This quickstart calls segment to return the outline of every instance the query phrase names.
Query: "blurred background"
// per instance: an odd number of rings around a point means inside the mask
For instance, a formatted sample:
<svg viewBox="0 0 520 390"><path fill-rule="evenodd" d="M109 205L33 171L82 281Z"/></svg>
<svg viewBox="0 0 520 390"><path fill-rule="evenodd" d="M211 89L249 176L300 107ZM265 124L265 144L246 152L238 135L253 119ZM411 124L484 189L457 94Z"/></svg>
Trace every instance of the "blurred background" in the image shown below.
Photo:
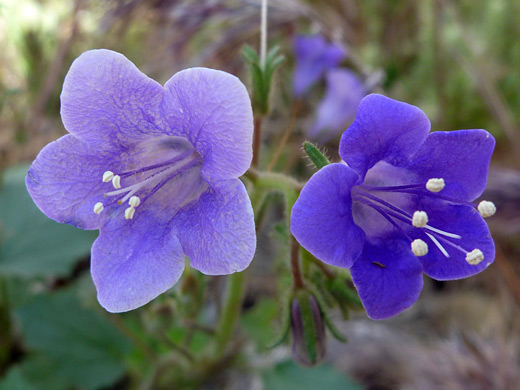
<svg viewBox="0 0 520 390"><path fill-rule="evenodd" d="M30 163L44 145L66 133L59 116L61 84L72 61L86 49L107 48L121 52L149 76L163 83L179 70L196 65L232 72L250 87L250 75L241 51L245 44L259 48L260 0L0 0L0 302L0 390L137 389L316 389L465 389L520 389L520 73L520 0L269 0L268 35L269 48L278 45L286 60L276 69L271 90L271 110L263 122L261 169L271 168L307 180L314 171L301 148L303 140L310 137L336 161L339 137L353 117L328 126L326 138L310 134L320 117L319 106L329 90L325 76L299 99L299 110L295 112L291 81L296 60L292 42L298 34L320 34L348 52L340 65L354 75L365 94L374 91L421 107L431 119L433 130L485 128L498 139L484 198L495 202L499 212L488 221L498 248L495 263L481 275L465 280L438 283L425 278L425 288L417 304L392 320L370 321L362 310L350 310L348 321L338 308L329 311L334 323L350 341L341 344L327 333L327 353L322 363L309 369L293 362L289 343L269 349L284 324L283 293L291 283L281 201L274 199L260 230L257 255L247 274L248 282L239 331L224 359L209 362L203 351L211 338L226 279L187 272L175 288L141 309L120 315L108 314L98 305L89 271L89 250L97 234L50 222L34 205L25 190L24 177ZM289 125L292 131L278 159L273 157ZM356 97L345 98L355 107Z"/></svg>

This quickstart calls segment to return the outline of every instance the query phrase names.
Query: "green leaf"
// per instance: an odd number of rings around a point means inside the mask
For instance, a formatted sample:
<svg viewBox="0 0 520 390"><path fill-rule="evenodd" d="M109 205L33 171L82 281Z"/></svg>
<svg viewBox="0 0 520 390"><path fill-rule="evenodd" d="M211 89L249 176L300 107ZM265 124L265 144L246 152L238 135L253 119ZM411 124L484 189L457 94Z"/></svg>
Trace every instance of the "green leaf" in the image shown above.
<svg viewBox="0 0 520 390"><path fill-rule="evenodd" d="M14 367L10 368L6 375L3 379L0 379L0 390L39 390L35 387L26 379L21 371L19 365Z"/></svg>
<svg viewBox="0 0 520 390"><path fill-rule="evenodd" d="M271 299L261 299L254 308L246 312L241 319L241 324L244 331L257 343L258 347L263 349L267 348L276 336L276 333L272 325L279 312L278 303Z"/></svg>
<svg viewBox="0 0 520 390"><path fill-rule="evenodd" d="M121 377L125 371L123 360L131 348L129 341L114 327L110 321L97 312L82 306L81 302L72 290L66 290L53 294L37 296L30 304L21 307L15 312L21 322L25 343L29 349L44 356L56 366L56 373L80 388L95 389L110 385Z"/></svg>
<svg viewBox="0 0 520 390"><path fill-rule="evenodd" d="M251 47L247 45L243 47L242 54L249 66L251 74L252 86L252 104L255 115L263 116L269 112L269 97L273 73L276 68L284 61L284 56L278 55L279 47L277 46L273 47L268 53L266 57L265 66L261 66L259 57L256 51Z"/></svg>
<svg viewBox="0 0 520 390"><path fill-rule="evenodd" d="M68 225L59 224L47 218L34 204L25 187L25 177L28 166L19 166L6 171L0 193L0 255L0 273L24 277L62 276L69 274L77 261L89 254L92 243L96 236L95 232L80 230Z"/></svg>
<svg viewBox="0 0 520 390"><path fill-rule="evenodd" d="M72 388L73 384L63 378L57 368L55 363L49 360L44 356L36 354L30 354L20 363L10 368L6 376L5 382L0 380L0 390L68 390Z"/></svg>
<svg viewBox="0 0 520 390"><path fill-rule="evenodd" d="M271 390L314 390L318 389L337 390L362 390L360 386L349 379L343 374L330 365L325 364L311 368L299 366L290 360L276 365L272 370L264 372L263 376L264 384L264 388Z"/></svg>
<svg viewBox="0 0 520 390"><path fill-rule="evenodd" d="M304 149L308 156L318 169L320 169L329 164L330 164L330 162L327 158L315 145L310 142L306 141L305 143L304 141Z"/></svg>

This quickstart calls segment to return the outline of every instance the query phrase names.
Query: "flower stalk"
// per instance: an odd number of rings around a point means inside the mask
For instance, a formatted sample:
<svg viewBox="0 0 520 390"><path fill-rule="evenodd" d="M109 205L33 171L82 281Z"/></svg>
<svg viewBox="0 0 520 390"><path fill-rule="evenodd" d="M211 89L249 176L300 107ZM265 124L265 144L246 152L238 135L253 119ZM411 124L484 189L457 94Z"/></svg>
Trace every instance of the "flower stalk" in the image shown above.
<svg viewBox="0 0 520 390"><path fill-rule="evenodd" d="M228 276L228 283L226 291L224 307L220 319L215 338L215 353L219 358L225 354L228 343L235 329L236 323L240 313L244 290L245 272L238 272Z"/></svg>

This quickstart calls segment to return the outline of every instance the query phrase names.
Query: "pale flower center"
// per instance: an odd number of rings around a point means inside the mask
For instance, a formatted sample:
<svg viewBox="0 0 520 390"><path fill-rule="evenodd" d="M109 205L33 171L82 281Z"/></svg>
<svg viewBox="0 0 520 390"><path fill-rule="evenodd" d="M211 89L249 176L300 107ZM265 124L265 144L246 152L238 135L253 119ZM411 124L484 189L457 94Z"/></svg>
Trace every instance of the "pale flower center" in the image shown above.
<svg viewBox="0 0 520 390"><path fill-rule="evenodd" d="M105 183L111 183L113 190L105 192L104 196L110 200L103 202L97 202L94 206L93 213L100 214L106 207L120 205L128 202L123 214L125 219L133 219L137 208L153 196L160 202L167 203L171 206L175 205L179 208L198 198L207 187L200 175L200 171L203 161L201 157L186 139L179 137L161 137L145 145L138 154L141 158L137 161L144 161L143 165L136 169L123 172L113 172L109 169L103 173L101 180Z"/></svg>

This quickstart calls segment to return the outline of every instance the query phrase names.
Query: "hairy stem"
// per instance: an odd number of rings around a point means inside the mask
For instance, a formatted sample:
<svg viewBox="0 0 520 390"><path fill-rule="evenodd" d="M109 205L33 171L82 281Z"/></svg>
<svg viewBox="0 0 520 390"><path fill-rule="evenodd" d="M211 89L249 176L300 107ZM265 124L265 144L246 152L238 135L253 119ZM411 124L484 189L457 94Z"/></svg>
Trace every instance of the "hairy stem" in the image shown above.
<svg viewBox="0 0 520 390"><path fill-rule="evenodd" d="M290 253L291 261L291 267L293 278L294 286L296 289L300 289L304 287L304 284L300 266L299 248L300 248L299 244L291 234L291 249Z"/></svg>
<svg viewBox="0 0 520 390"><path fill-rule="evenodd" d="M216 345L216 354L219 358L225 354L227 345L235 329L236 323L241 310L244 288L245 272L238 272L230 275L229 274L224 306L219 322L215 339Z"/></svg>

